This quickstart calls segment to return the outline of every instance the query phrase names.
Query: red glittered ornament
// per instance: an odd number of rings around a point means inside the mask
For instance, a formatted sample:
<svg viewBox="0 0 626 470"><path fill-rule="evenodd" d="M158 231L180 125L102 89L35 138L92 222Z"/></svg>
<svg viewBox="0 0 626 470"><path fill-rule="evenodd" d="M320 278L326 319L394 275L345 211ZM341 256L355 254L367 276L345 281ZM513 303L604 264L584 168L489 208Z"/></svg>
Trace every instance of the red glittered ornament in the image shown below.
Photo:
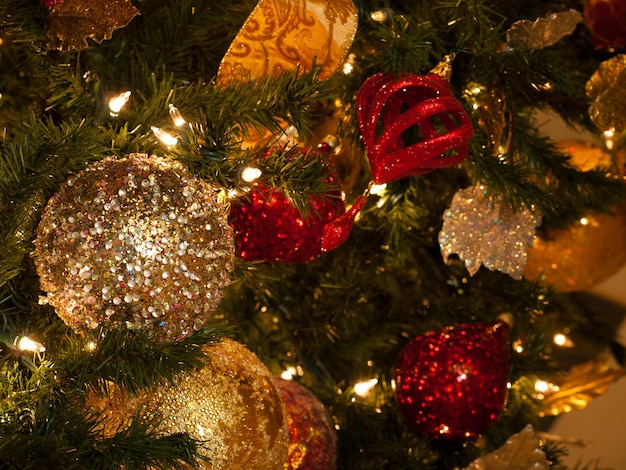
<svg viewBox="0 0 626 470"><path fill-rule="evenodd" d="M606 48L626 47L626 0L585 0L584 13L585 22L591 33L597 49Z"/></svg>
<svg viewBox="0 0 626 470"><path fill-rule="evenodd" d="M463 161L468 154L468 145L474 131L468 116L461 104L453 94L448 81L434 72L425 75L405 74L400 75L379 73L368 78L362 85L357 98L357 115L374 182L378 184L427 173L439 168L453 166Z"/></svg>
<svg viewBox="0 0 626 470"><path fill-rule="evenodd" d="M454 326L426 333L417 337L407 344L400 353L395 369L396 396L400 409L409 422L421 433L436 439L447 440L470 440L487 431L503 410L507 394L507 386L510 363L509 348L507 340L508 327L504 322L497 322Z"/></svg>
<svg viewBox="0 0 626 470"><path fill-rule="evenodd" d="M288 449L288 455L284 465L284 470L332 470L336 468L337 452L337 438L333 424L323 405L312 392L303 386L293 381L274 376L274 383L285 406L288 424L290 441Z"/></svg>
<svg viewBox="0 0 626 470"><path fill-rule="evenodd" d="M347 212L340 187L321 194L310 194L308 215L302 214L282 192L256 185L247 194L232 203L229 221L234 230L237 256L246 261L271 261L289 263L298 263L307 262L339 246L348 238L356 215L366 202L364 197L359 198ZM329 178L334 181L334 175Z"/></svg>
<svg viewBox="0 0 626 470"><path fill-rule="evenodd" d="M51 7L58 4L63 3L64 0L43 0L43 4L48 7Z"/></svg>

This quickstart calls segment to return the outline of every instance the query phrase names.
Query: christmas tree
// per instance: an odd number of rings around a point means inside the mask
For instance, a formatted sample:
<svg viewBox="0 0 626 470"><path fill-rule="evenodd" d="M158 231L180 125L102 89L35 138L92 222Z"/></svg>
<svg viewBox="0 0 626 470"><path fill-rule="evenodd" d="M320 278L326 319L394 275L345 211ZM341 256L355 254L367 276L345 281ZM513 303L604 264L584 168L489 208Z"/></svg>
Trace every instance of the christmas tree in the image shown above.
<svg viewBox="0 0 626 470"><path fill-rule="evenodd" d="M257 469L453 469L562 468L563 448L541 433L550 417L585 405L622 375L623 347L613 339L614 327L600 320L598 300L584 292L626 265L626 188L624 174L626 5L622 0L544 1L212 0L3 0L0 4L0 312L2 316L0 379L0 467L9 469L182 468ZM558 140L542 132L541 111L594 136L591 143Z"/></svg>

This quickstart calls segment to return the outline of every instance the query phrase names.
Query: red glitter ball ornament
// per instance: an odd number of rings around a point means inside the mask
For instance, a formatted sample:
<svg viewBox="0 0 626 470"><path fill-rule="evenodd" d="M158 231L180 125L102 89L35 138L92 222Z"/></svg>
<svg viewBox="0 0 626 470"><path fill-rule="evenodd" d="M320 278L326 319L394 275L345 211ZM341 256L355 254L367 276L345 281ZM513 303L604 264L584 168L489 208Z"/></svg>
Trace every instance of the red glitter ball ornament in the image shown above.
<svg viewBox="0 0 626 470"><path fill-rule="evenodd" d="M288 424L290 441L288 449L288 455L283 468L289 470L332 470L336 468L337 452L337 439L333 424L323 405L311 391L296 382L274 376L274 383L285 406Z"/></svg>
<svg viewBox="0 0 626 470"><path fill-rule="evenodd" d="M587 26L591 32L595 45L597 49L604 48L626 47L626 0L586 0L584 7L584 18Z"/></svg>
<svg viewBox="0 0 626 470"><path fill-rule="evenodd" d="M447 440L470 440L487 431L503 410L507 394L507 386L510 363L509 348L507 339L508 327L504 322L497 322L454 326L427 333L417 337L407 344L400 353L395 369L396 396L400 409L409 422L421 433L436 439Z"/></svg>
<svg viewBox="0 0 626 470"><path fill-rule="evenodd" d="M256 185L247 195L232 203L229 221L234 230L237 256L246 261L272 261L288 263L298 263L307 262L339 246L348 238L355 216L365 203L365 197L358 198L348 212L339 187L322 194L311 194L309 198L309 212L306 216L300 213L287 197L278 191ZM333 181L335 177L331 176L329 180Z"/></svg>
<svg viewBox="0 0 626 470"><path fill-rule="evenodd" d="M469 117L452 92L448 81L435 73L423 75L405 74L400 75L379 73L368 78L362 85L357 98L357 115L374 182L378 184L427 173L439 168L456 165L466 158L468 151L468 144L474 133Z"/></svg>
<svg viewBox="0 0 626 470"><path fill-rule="evenodd" d="M58 4L63 3L64 0L43 0L43 4L47 7L53 7L53 6Z"/></svg>

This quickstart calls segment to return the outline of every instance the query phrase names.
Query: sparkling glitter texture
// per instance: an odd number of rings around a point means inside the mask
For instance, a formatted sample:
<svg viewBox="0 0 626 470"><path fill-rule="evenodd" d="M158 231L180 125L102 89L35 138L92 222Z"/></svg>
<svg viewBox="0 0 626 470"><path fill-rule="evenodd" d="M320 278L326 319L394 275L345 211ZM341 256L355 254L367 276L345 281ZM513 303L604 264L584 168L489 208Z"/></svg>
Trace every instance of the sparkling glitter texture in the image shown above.
<svg viewBox="0 0 626 470"><path fill-rule="evenodd" d="M190 335L205 323L221 300L233 268L234 246L232 231L227 222L227 208L217 200L216 189L205 182L191 176L181 164L163 158L134 155L124 159L107 158L90 166L68 181L49 201L37 230L35 261L42 288L47 292L47 299L65 323L79 333L102 326L124 324L131 330L146 328L153 333L156 341L176 340Z"/></svg>
<svg viewBox="0 0 626 470"><path fill-rule="evenodd" d="M510 361L507 338L508 326L502 322L453 326L418 336L405 346L398 356L395 373L397 403L407 420L421 433L436 439L447 440L469 440L488 430L503 409L507 393L507 385Z"/></svg>
<svg viewBox="0 0 626 470"><path fill-rule="evenodd" d="M262 470L281 469L286 458L289 439L285 411L279 394L272 381L272 375L256 356L242 345L232 340L226 340L222 343L205 347L208 358L205 366L197 371L182 375L171 385L162 385L152 390L140 392L138 396L130 396L112 385L107 397L102 398L91 392L86 407L106 416L98 430L103 432L104 437L110 437L119 429L129 425L135 415L135 410L141 406L139 418L148 421L158 415L160 420L157 431L161 436L184 432L200 442L203 455L210 459L210 463L200 463L202 469Z"/></svg>
<svg viewBox="0 0 626 470"><path fill-rule="evenodd" d="M335 248L347 239L357 212L362 207L364 200L354 205L355 210L347 212L342 192L338 187L321 194L310 194L309 199L309 212L305 217L282 192L257 185L243 197L233 201L229 220L234 230L238 257L246 261L271 261L287 263L301 263L310 261L325 252ZM329 181L336 181L336 176L331 174Z"/></svg>
<svg viewBox="0 0 626 470"><path fill-rule="evenodd" d="M470 275L474 275L482 264L489 269L503 272L518 280L522 278L522 273L527 260L526 249L531 246L535 237L535 229L541 222L541 218L534 212L527 209L516 212L509 208L493 202L489 197L484 186L474 186L457 192L454 196L451 205L443 215L443 226L438 238L443 258L446 262L454 252L463 260Z"/></svg>
<svg viewBox="0 0 626 470"><path fill-rule="evenodd" d="M285 406L288 423L290 440L287 458L284 465L285 470L332 470L336 468L337 450L337 437L332 423L322 403L307 389L298 383L291 380L285 380L274 375L274 382Z"/></svg>
<svg viewBox="0 0 626 470"><path fill-rule="evenodd" d="M453 94L448 81L437 74L431 73L424 75L404 74L400 75L379 73L368 78L362 85L357 98L357 115L374 182L380 184L412 176L424 174L439 168L456 165L467 157L468 144L474 133L469 117L460 103Z"/></svg>

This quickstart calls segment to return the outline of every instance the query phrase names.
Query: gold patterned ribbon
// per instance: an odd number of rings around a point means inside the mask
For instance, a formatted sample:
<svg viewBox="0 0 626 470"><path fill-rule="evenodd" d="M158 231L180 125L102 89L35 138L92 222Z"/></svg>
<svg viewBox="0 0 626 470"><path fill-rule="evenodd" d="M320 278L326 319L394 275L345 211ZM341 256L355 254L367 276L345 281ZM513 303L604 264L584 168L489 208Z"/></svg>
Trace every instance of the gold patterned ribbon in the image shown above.
<svg viewBox="0 0 626 470"><path fill-rule="evenodd" d="M320 79L327 79L342 65L357 29L358 17L356 7L351 0L260 0L231 44L220 65L217 78L217 85L224 86L231 82L243 81L278 75L287 71L293 71L298 67L302 70L310 70L314 62L322 67Z"/></svg>

